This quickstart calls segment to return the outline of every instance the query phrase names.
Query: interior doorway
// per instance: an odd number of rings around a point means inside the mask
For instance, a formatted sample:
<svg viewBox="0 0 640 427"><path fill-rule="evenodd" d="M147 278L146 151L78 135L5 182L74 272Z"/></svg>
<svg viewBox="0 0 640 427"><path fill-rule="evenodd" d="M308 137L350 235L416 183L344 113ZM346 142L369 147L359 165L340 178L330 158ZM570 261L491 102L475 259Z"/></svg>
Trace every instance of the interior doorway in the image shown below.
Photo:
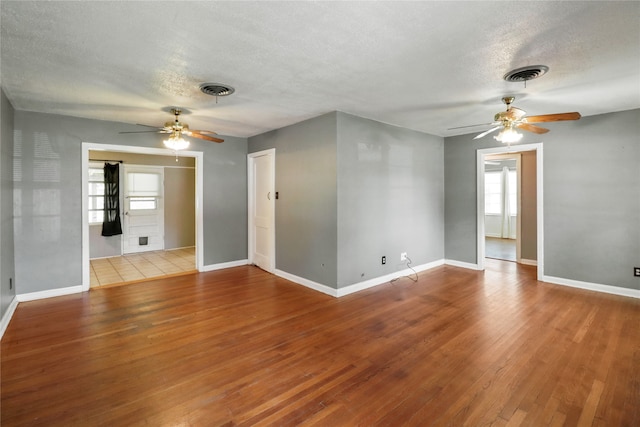
<svg viewBox="0 0 640 427"><path fill-rule="evenodd" d="M248 236L248 259L250 264L254 264L266 271L273 272L275 267L275 200L279 197L275 190L275 149L269 149L248 155Z"/></svg>
<svg viewBox="0 0 640 427"><path fill-rule="evenodd" d="M537 277L544 276L543 186L543 147L542 143L517 145L512 147L499 147L477 150L477 268L483 271L487 252L487 234L485 192L485 184L487 168L487 161L504 158L517 158L516 154L526 154L536 160L533 169L533 176L528 179L533 180L535 199L532 206L523 206L523 196L518 197L516 204L516 212L521 213L524 209L533 210L533 226L528 222L526 228L527 232L534 234L528 237L528 241L532 241L536 246L532 249L529 244L525 251L522 246L523 242L522 233L523 235L522 215L516 215L515 230L504 229L507 235L515 233L516 262L531 265L537 265ZM516 165L516 179L519 186L522 182L522 165ZM501 221L501 226L505 223ZM514 224L509 224L511 228ZM501 239L503 235L501 230Z"/></svg>
<svg viewBox="0 0 640 427"><path fill-rule="evenodd" d="M485 182L484 186L485 200L485 257L513 262L518 262L521 258L521 249L522 235L521 231L522 205L521 201L522 193L520 189L522 181L521 168L522 157L520 153L486 155L484 163L485 167Z"/></svg>
<svg viewBox="0 0 640 427"><path fill-rule="evenodd" d="M88 192L90 152L115 152L133 155L139 154L143 155L170 156L176 157L172 150L164 149L88 143L84 142L82 146L82 208L83 212L82 245L82 291L90 290L92 277L91 273L90 234L96 232L90 229L88 210ZM203 265L203 175L202 167L203 161L203 153L195 151L180 151L180 157L193 158L195 178L195 197L188 203L193 203L195 228L195 244L191 250L195 252L190 255L186 252L180 254L183 258L191 256L196 261L192 264L197 271L202 271ZM158 258L157 262L165 262L167 256L176 254L159 254L155 251L143 252L146 257L154 256ZM139 200L143 203L149 204L149 200ZM119 254L123 256L123 250L121 245ZM150 260L145 259L143 263L148 264ZM142 254L133 254L137 256Z"/></svg>

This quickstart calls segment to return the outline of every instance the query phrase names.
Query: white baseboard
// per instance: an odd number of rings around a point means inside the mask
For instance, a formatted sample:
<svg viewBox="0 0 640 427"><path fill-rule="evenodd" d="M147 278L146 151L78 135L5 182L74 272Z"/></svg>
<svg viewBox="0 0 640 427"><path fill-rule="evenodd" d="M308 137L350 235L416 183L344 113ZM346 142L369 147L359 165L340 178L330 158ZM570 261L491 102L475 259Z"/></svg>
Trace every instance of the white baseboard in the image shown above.
<svg viewBox="0 0 640 427"><path fill-rule="evenodd" d="M48 290L29 293L21 294L16 295L18 302L23 302L42 299L60 296L72 294L79 293L83 292L82 286L74 286L63 288L52 289Z"/></svg>
<svg viewBox="0 0 640 427"><path fill-rule="evenodd" d="M537 260L533 260L525 259L522 258L517 262L525 265L536 266L537 266Z"/></svg>
<svg viewBox="0 0 640 427"><path fill-rule="evenodd" d="M1 339L8 326L11 319L18 305L18 300L15 296L9 305L0 322L0 339Z"/></svg>
<svg viewBox="0 0 640 427"><path fill-rule="evenodd" d="M622 296L636 298L640 298L640 290L636 290L632 289L609 285L586 282L544 275L542 278L538 278L539 281L571 287L576 288L600 292Z"/></svg>
<svg viewBox="0 0 640 427"><path fill-rule="evenodd" d="M248 264L248 259L243 259L245 260L240 260L208 265L204 266L200 269L200 272L205 272L223 269L234 267L243 266Z"/></svg>
<svg viewBox="0 0 640 427"><path fill-rule="evenodd" d="M337 289L309 280L278 269L274 269L274 274L295 283L312 289L334 297L338 297Z"/></svg>
<svg viewBox="0 0 640 427"><path fill-rule="evenodd" d="M412 270L408 268L406 269L388 274L387 275L378 277L337 289L337 296L340 297L373 287L390 282L390 281L404 276L408 276L413 274ZM444 264L444 259L440 259L432 262L412 267L416 272L420 272L440 266Z"/></svg>
<svg viewBox="0 0 640 427"><path fill-rule="evenodd" d="M455 260L447 259L445 259L444 264L473 270L480 270L478 264L474 264Z"/></svg>
<svg viewBox="0 0 640 427"><path fill-rule="evenodd" d="M408 268L387 275L378 277L337 289L291 274L281 270L275 269L274 274L298 284L337 298L386 283L397 278L413 274L412 270ZM445 264L443 259L413 267L416 272L424 271Z"/></svg>

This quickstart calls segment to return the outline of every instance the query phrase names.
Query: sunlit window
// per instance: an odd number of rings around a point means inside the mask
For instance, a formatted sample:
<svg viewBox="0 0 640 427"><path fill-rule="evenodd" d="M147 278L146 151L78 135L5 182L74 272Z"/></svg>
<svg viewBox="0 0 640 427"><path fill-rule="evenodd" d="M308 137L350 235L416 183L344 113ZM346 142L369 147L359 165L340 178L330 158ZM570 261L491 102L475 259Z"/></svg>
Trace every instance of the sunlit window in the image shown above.
<svg viewBox="0 0 640 427"><path fill-rule="evenodd" d="M485 172L485 214L492 215L498 215L502 214L505 196L508 201L511 215L517 215L517 174L515 170L509 172L508 176L509 182L508 186L509 190L509 195L502 195L502 172Z"/></svg>
<svg viewBox="0 0 640 427"><path fill-rule="evenodd" d="M104 216L104 171L102 167L96 166L90 166L89 170L88 189L88 216L90 224L102 223Z"/></svg>

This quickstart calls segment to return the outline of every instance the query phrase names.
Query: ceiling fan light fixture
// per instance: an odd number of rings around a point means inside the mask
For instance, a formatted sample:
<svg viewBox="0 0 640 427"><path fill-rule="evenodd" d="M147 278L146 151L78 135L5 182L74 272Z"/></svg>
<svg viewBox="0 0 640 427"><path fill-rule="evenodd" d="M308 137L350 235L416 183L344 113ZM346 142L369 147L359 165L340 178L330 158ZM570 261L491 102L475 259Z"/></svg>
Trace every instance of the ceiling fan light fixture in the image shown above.
<svg viewBox="0 0 640 427"><path fill-rule="evenodd" d="M169 138L163 141L163 144L168 148L174 151L184 150L189 147L189 141L185 140L179 132L173 132Z"/></svg>
<svg viewBox="0 0 640 427"><path fill-rule="evenodd" d="M494 138L495 139L500 142L507 144L515 143L519 142L522 138L523 134L517 132L511 127L506 127L497 134Z"/></svg>

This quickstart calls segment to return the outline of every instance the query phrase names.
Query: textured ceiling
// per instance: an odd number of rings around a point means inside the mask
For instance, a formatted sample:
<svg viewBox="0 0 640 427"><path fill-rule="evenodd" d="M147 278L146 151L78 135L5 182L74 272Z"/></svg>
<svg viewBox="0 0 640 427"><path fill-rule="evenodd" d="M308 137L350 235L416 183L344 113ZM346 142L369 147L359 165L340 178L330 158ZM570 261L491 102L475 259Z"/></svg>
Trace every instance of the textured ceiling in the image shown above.
<svg viewBox="0 0 640 427"><path fill-rule="evenodd" d="M5 1L1 1L1 85L16 109L159 126L171 118L168 109L179 105L191 113L183 119L193 128L214 130L223 135L251 136L335 110L441 136L464 133L471 130L447 131L451 127L490 122L495 112L503 110L501 96L516 95L515 105L533 115L577 110L585 116L640 107L640 2L513 2L193 2L187 1L79 2ZM510 69L537 64L547 65L551 70L544 76L527 84L505 82L501 77ZM237 93L217 100L198 91L202 82L220 82L233 86Z"/></svg>

